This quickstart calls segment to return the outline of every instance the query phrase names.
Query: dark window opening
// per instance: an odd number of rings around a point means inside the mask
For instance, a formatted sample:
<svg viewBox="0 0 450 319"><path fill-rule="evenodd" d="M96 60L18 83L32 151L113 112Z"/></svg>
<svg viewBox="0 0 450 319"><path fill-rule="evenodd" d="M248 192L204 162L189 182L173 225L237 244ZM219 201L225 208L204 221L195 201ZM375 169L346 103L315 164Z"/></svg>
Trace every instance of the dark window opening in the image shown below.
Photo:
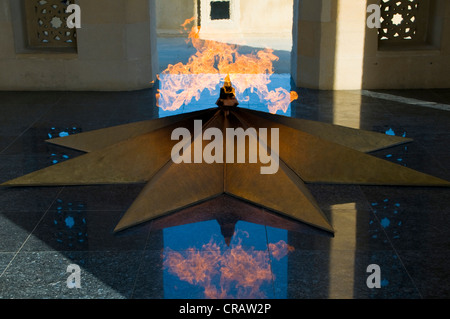
<svg viewBox="0 0 450 319"><path fill-rule="evenodd" d="M211 3L211 20L229 20L230 18L230 2L228 1L214 1L212 2Z"/></svg>

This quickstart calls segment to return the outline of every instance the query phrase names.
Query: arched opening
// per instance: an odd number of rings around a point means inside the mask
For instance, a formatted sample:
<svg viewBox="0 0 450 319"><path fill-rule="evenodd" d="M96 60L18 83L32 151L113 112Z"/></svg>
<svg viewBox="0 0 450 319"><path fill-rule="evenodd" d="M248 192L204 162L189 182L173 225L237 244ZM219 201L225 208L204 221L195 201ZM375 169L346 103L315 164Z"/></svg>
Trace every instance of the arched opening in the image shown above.
<svg viewBox="0 0 450 319"><path fill-rule="evenodd" d="M194 24L200 27L200 38L205 39L239 45L239 50L245 53L257 49L272 48L280 59L274 63L275 73L290 73L290 54L292 47L293 0L283 0L279 1L269 0L260 1L252 0L248 1L232 0L228 1L196 0L181 2L173 0L166 1L156 0L156 19L159 50L162 54L159 58L160 72L170 63L184 62L193 53L189 50L189 45L182 47L176 45L169 48L165 44L174 44L185 43L189 30L183 29L182 24L190 18L195 18ZM181 47L185 52L180 52Z"/></svg>
<svg viewBox="0 0 450 319"><path fill-rule="evenodd" d="M254 0L250 1L233 0L225 1L203 0L194 0L181 3L174 0L166 1L156 0L156 12L158 59L158 69L160 73L166 73L168 66L180 63L188 65L191 57L200 55L199 45L205 44L194 44L188 39L193 28L198 28L198 32L193 36L207 44L218 43L216 60L220 59L221 50L235 49L230 64L237 63L237 55L257 56L259 52L269 50L273 55L268 62L257 59L249 59L253 63L271 63L265 71L271 72L269 90L281 87L287 91L291 91L291 61L294 0L275 1L271 0L258 1ZM188 68L193 74L213 72L248 73L254 74L261 71L248 70L249 62L241 68L237 67L231 71L228 67L219 68L216 61L216 65L200 65L205 68L203 72L198 63L184 68L182 72ZM201 94L200 99L190 100L189 110L193 110L207 107L215 102L213 94L218 93L219 85L211 93ZM257 103L253 101L254 95L241 98L241 106L253 108L259 107ZM159 77L160 82L164 81L164 77ZM183 108L177 110L183 113ZM212 54L210 50L206 54Z"/></svg>

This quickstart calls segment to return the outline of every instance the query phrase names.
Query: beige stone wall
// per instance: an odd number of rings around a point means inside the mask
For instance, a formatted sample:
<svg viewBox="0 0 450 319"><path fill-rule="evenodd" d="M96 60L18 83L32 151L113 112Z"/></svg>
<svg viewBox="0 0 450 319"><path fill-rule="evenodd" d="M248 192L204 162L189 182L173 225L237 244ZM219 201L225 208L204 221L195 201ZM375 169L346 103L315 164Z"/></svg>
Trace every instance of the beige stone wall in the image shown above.
<svg viewBox="0 0 450 319"><path fill-rule="evenodd" d="M275 36L291 36L292 31L293 9L293 0L240 0L240 22L241 28L244 34L263 34Z"/></svg>
<svg viewBox="0 0 450 319"><path fill-rule="evenodd" d="M292 57L291 61L292 75L297 86L322 89L336 89L446 88L450 87L450 2L446 0L433 0L431 44L421 47L387 49L378 45L377 30L366 28L367 5L379 0L285 0L234 0L238 9L231 30L245 30L254 36L275 34L279 37L289 33L289 27L294 19ZM76 0L82 8L82 28L78 30L77 52L53 52L28 50L24 45L24 33L19 26L23 23L15 5L21 0L0 0L0 90L132 90L150 87L158 71L156 43L157 20L159 27L169 28L168 21L178 24L197 11L196 0ZM162 2L176 1L183 2L184 6L172 7L173 19L161 20L161 7L156 6Z"/></svg>
<svg viewBox="0 0 450 319"><path fill-rule="evenodd" d="M155 31L156 27L154 0L77 0L82 9L82 28L77 30L77 52L57 52L29 50L21 44L21 32L17 26L21 26L20 14L15 11L9 0L0 0L0 70L0 90L133 90L151 87L151 82L155 80L158 69Z"/></svg>
<svg viewBox="0 0 450 319"><path fill-rule="evenodd" d="M294 9L295 14L293 35L294 43L291 62L293 78L297 85L303 87L338 90L365 89L449 88L450 85L450 2L443 0L434 0L435 7L433 20L436 25L431 36L438 45L427 45L422 47L385 50L378 46L377 30L366 28L367 5L374 3L379 3L378 0L357 1L347 0L295 0Z"/></svg>
<svg viewBox="0 0 450 319"><path fill-rule="evenodd" d="M361 87L369 89L381 89L396 88L400 89L417 88L450 88L450 1L446 0L435 0L431 2L434 7L432 14L433 14L432 22L436 25L432 32L432 42L422 46L400 49L385 49L378 47L377 34L376 29L366 29L363 72L363 77ZM377 2L373 0L368 0L369 3Z"/></svg>

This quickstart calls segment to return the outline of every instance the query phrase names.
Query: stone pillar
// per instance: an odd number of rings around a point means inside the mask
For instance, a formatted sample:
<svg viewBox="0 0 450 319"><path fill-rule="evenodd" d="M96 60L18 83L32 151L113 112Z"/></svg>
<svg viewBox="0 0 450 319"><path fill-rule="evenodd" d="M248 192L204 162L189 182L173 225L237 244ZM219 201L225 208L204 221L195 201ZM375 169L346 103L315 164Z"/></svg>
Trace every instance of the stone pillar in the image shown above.
<svg viewBox="0 0 450 319"><path fill-rule="evenodd" d="M0 77L0 90L133 90L151 87L158 71L158 61L156 45L156 23L155 0L81 0L77 1L81 8L81 29L77 29L77 50L73 52L61 52L49 50L35 50L29 49L24 45L17 45L23 42L24 33L22 28L25 21L20 10L14 7L19 0L0 0L0 67L2 71Z"/></svg>
<svg viewBox="0 0 450 319"><path fill-rule="evenodd" d="M292 76L297 86L301 87L322 89L329 88L333 80L335 43L334 39L335 33L335 21L333 21L336 14L332 0L295 0L294 5L293 44L293 49L291 59Z"/></svg>
<svg viewBox="0 0 450 319"><path fill-rule="evenodd" d="M349 89L360 88L361 83L366 10L365 1L331 0L296 0L294 4L293 49L291 58L292 76L297 86L318 89Z"/></svg>
<svg viewBox="0 0 450 319"><path fill-rule="evenodd" d="M405 41L388 46L379 44L377 28L369 29L366 23L368 15L366 7L370 4L380 4L379 0L354 1L350 0L295 0L294 8L293 49L291 59L292 76L297 86L309 88L329 90L378 89L448 88L450 84L450 45L450 2L443 0L423 0L421 8L429 4L429 11L419 26L427 38L421 43Z"/></svg>

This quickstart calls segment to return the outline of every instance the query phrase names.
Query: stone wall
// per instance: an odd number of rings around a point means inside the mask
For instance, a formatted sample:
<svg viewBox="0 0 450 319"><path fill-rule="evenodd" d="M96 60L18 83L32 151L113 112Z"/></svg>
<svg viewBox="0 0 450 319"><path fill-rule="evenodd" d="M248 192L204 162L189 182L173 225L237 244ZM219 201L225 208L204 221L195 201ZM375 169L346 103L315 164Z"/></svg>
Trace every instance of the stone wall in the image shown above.
<svg viewBox="0 0 450 319"><path fill-rule="evenodd" d="M19 4L23 0L0 0L0 90L133 90L151 87L158 70L157 62L155 4L154 0L77 0L82 10L81 16L82 28L77 30L77 45L75 50L61 50L28 48L24 40L25 17Z"/></svg>
<svg viewBox="0 0 450 319"><path fill-rule="evenodd" d="M293 48L291 61L292 75L297 86L311 88L336 90L357 89L396 89L419 88L450 88L450 2L443 0L430 0L428 39L421 44L414 43L412 45L405 42L389 46L381 43L378 38L378 30L367 28L366 21L368 16L367 9L368 4L379 4L378 0L359 1L343 0L294 0L294 15Z"/></svg>
<svg viewBox="0 0 450 319"><path fill-rule="evenodd" d="M450 2L446 0L419 0L430 4L429 17L426 34L427 38L423 43L386 45L378 40L378 29L371 29L366 26L367 6L380 0L355 1L351 0L287 0L283 2L272 0L234 0L236 19L230 27L239 31L246 30L256 36L292 34L286 28L294 22L292 30L293 45L291 59L291 74L297 86L310 88L339 90L362 89L450 88ZM176 0L188 4L173 11L173 19L161 20L161 8L157 9L157 3L175 1L171 0L75 0L82 8L82 28L77 30L77 44L75 48L63 49L29 48L26 43L25 16L20 6L26 0L0 0L0 90L133 90L151 87L158 71L157 40L157 23L172 21L177 24L184 21L185 15L198 12L198 0ZM211 31L217 26L203 26L204 32ZM272 9L265 10L263 2ZM293 1L293 12L289 2Z"/></svg>
<svg viewBox="0 0 450 319"><path fill-rule="evenodd" d="M379 44L376 29L367 29L365 38L362 88L379 89L439 88L450 88L450 0L431 0L430 16L428 28L429 36L423 43L399 45L385 46ZM369 3L378 2L370 0Z"/></svg>

